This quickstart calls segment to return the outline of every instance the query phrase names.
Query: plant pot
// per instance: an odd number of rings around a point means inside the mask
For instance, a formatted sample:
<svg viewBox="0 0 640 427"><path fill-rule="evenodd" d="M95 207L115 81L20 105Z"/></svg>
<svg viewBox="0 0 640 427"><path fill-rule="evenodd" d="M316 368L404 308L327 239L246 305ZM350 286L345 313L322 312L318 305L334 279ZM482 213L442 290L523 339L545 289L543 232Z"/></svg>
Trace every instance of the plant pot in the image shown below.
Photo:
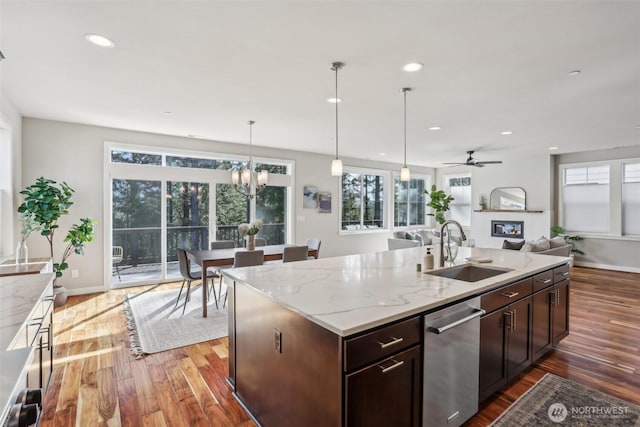
<svg viewBox="0 0 640 427"><path fill-rule="evenodd" d="M53 288L54 298L54 307L58 307L62 306L66 303L68 296L68 294L66 288L62 286L58 286Z"/></svg>

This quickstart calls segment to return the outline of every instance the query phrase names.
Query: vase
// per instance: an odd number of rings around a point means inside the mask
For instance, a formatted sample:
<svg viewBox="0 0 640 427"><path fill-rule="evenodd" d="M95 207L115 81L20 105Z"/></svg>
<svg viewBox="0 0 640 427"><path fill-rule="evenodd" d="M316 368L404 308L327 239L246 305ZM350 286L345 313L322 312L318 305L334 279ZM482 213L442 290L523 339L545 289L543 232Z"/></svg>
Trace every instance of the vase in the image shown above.
<svg viewBox="0 0 640 427"><path fill-rule="evenodd" d="M16 264L28 263L28 248L26 244L26 241L22 241L17 244L15 255L16 257Z"/></svg>
<svg viewBox="0 0 640 427"><path fill-rule="evenodd" d="M247 235L247 249L250 250L255 250L255 235Z"/></svg>

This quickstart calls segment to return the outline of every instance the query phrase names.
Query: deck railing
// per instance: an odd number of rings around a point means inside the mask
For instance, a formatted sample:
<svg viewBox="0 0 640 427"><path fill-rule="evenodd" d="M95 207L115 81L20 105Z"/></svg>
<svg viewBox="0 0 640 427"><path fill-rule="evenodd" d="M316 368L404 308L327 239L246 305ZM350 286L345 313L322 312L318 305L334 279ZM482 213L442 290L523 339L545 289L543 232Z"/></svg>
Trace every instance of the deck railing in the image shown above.
<svg viewBox="0 0 640 427"><path fill-rule="evenodd" d="M161 263L161 227L141 227L137 228L113 229L113 246L123 246L123 260L120 266L127 265L134 266L157 263ZM209 230L207 226L180 226L167 228L167 262L177 261L176 248L193 249L209 249ZM285 223L273 223L264 225L257 235L266 239L268 244L283 244L285 240ZM216 240L233 240L237 247L244 246L243 237L238 231L238 225L217 226Z"/></svg>

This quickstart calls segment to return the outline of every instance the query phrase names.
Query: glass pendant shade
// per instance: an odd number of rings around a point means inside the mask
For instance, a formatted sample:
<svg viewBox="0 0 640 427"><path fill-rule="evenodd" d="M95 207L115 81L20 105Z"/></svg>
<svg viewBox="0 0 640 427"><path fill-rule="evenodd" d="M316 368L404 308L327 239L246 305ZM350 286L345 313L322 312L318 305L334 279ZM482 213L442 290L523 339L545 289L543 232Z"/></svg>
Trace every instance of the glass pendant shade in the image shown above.
<svg viewBox="0 0 640 427"><path fill-rule="evenodd" d="M267 185L269 177L267 170L262 170L259 172L254 171L254 163L252 155L252 134L251 129L255 121L249 121L250 131L249 143L250 147L250 154L249 161L246 167L240 171L235 170L231 172L231 178L234 189L248 198L252 199L263 191Z"/></svg>
<svg viewBox="0 0 640 427"><path fill-rule="evenodd" d="M405 182L410 181L410 170L408 166L406 165L405 165L401 168L400 175L400 181L401 181Z"/></svg>
<svg viewBox="0 0 640 427"><path fill-rule="evenodd" d="M239 171L234 171L236 170L232 171L232 184L236 185L239 184L240 180L240 176Z"/></svg>
<svg viewBox="0 0 640 427"><path fill-rule="evenodd" d="M342 176L343 170L342 160L338 158L337 158L332 161L331 166L331 175L334 176Z"/></svg>
<svg viewBox="0 0 640 427"><path fill-rule="evenodd" d="M246 186L251 184L251 170L249 169L243 169L241 173L241 183Z"/></svg>

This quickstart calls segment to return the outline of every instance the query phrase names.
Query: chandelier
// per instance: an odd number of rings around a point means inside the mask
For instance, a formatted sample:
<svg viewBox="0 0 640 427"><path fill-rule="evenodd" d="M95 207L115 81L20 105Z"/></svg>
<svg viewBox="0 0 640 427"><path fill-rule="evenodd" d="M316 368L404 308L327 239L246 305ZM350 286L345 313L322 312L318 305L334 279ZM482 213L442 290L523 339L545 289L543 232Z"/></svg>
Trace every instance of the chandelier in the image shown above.
<svg viewBox="0 0 640 427"><path fill-rule="evenodd" d="M251 120L248 122L250 130L249 138L250 146L250 155L247 167L240 171L236 170L232 171L232 184L234 184L234 189L245 196L251 199L264 191L268 182L268 170L261 170L259 173L254 170L254 164L252 156L252 127L255 121Z"/></svg>

